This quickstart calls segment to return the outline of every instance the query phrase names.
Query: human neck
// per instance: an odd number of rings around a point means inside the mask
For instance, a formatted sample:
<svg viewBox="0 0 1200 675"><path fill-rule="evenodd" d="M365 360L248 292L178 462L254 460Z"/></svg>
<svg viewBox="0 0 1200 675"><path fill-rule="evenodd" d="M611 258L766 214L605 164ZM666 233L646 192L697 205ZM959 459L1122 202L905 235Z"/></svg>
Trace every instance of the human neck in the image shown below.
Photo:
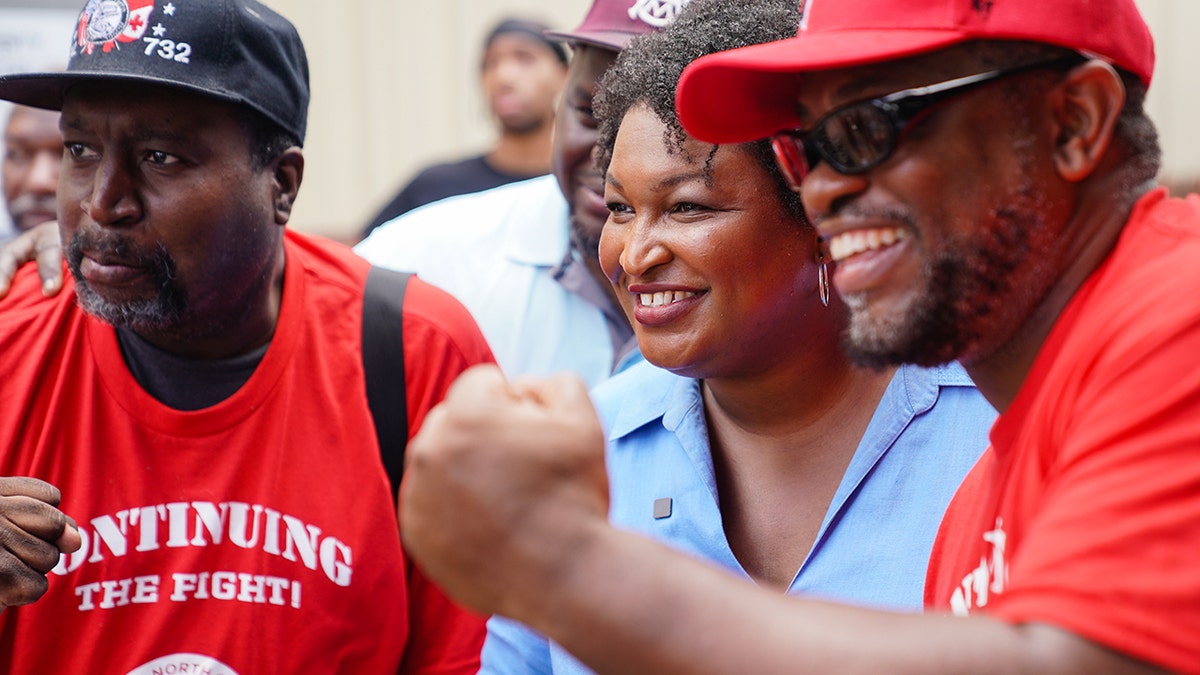
<svg viewBox="0 0 1200 675"><path fill-rule="evenodd" d="M203 360L226 359L248 353L268 343L274 334L281 308L284 280L284 257L281 246L279 253L267 267L257 283L237 298L209 298L199 300L221 306L214 310L202 313L166 330L135 330L138 336L158 349L180 357Z"/></svg>
<svg viewBox="0 0 1200 675"><path fill-rule="evenodd" d="M496 170L507 174L532 176L549 173L551 166L552 136L552 124L543 124L534 130L522 134L507 132L502 134L493 148L486 156L486 162Z"/></svg>
<svg viewBox="0 0 1200 675"><path fill-rule="evenodd" d="M813 357L803 368L781 372L753 382L705 381L705 407L724 532L734 554L748 575L760 585L780 591L785 591L814 543L834 495L895 371L878 372L858 369L819 347L812 349Z"/></svg>
<svg viewBox="0 0 1200 675"><path fill-rule="evenodd" d="M895 367L877 371L855 367L843 356L837 341L832 340L827 350L809 341L810 354L789 365L771 368L769 373L747 378L711 378L704 380L706 410L709 414L710 424L759 437L776 438L789 445L798 438L819 439L846 425L850 419L869 420L880 397L895 373Z"/></svg>

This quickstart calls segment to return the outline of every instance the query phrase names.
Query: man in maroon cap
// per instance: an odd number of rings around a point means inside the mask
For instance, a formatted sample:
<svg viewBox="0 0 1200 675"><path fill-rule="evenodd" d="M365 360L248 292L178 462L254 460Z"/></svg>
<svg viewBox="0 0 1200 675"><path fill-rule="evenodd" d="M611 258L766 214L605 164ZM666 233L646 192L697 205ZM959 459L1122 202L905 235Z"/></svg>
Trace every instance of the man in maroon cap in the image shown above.
<svg viewBox="0 0 1200 675"><path fill-rule="evenodd" d="M405 215L381 227L354 249L376 265L413 271L461 300L479 323L501 367L509 376L570 371L593 385L640 358L631 327L612 295L612 290L598 263L598 242L608 211L603 198L604 180L591 159L597 131L591 103L601 77L633 37L668 24L686 2L650 3L640 0L595 0L583 22L573 31L547 31L547 38L568 43L573 48L567 78L556 113L552 162L553 174L479 193L451 198Z"/></svg>
<svg viewBox="0 0 1200 675"><path fill-rule="evenodd" d="M1200 338L1200 197L1172 198L1154 183L1160 155L1156 135L1141 106L1153 72L1153 42L1133 0L1039 0L811 0L796 39L701 58L684 74L676 100L687 131L712 142L733 143L772 135L777 156L839 264L833 279L852 312L846 346L863 364L962 362L999 413L989 449L946 512L925 586L930 615L900 616L767 593L605 523L607 495L600 429L583 388L566 379L506 384L494 370L474 369L460 379L413 446L403 496L408 540L418 558L461 600L534 626L601 672L1200 673L1200 461L1200 377L1196 376Z"/></svg>

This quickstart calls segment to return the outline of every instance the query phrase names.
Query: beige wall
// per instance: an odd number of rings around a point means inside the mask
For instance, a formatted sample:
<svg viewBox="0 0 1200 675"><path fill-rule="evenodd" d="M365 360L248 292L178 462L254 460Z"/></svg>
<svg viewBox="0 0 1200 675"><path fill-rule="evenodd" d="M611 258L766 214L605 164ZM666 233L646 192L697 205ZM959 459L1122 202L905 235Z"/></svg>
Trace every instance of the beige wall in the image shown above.
<svg viewBox="0 0 1200 675"><path fill-rule="evenodd" d="M559 28L572 28L582 20L591 0L439 0L431 3L412 0L342 0L335 5L321 0L266 0L295 22L306 44L311 64L313 93L307 149L308 165L294 224L298 229L349 239L402 182L429 161L456 157L486 147L492 132L478 89L479 40L499 17L508 13L523 13ZM1164 177L1178 179L1200 176L1200 136L1193 118L1200 114L1200 87L1196 87L1193 64L1200 62L1200 3L1193 0L1137 0L1155 32L1160 56L1149 105L1162 135L1165 159Z"/></svg>
<svg viewBox="0 0 1200 675"><path fill-rule="evenodd" d="M1148 100L1149 111L1159 130L1164 157L1164 165L1160 176L1163 180L1183 182L1200 187L1200 136L1200 83L1197 78L1196 64L1200 62L1200 3L1195 0L1136 0L1154 34L1157 53L1156 70Z"/></svg>

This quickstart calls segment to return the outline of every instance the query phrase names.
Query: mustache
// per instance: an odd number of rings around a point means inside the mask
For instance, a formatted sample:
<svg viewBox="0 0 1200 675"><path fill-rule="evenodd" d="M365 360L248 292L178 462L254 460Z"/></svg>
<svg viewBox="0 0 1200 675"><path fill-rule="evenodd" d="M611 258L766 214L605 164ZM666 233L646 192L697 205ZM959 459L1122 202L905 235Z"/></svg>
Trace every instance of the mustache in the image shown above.
<svg viewBox="0 0 1200 675"><path fill-rule="evenodd" d="M162 288L168 287L175 278L176 264L163 244L150 247L139 246L120 234L104 231L98 232L81 230L73 235L67 249L67 257L68 267L79 282L80 278L79 268L85 253L96 259L107 261L116 261L124 265L145 269Z"/></svg>
<svg viewBox="0 0 1200 675"><path fill-rule="evenodd" d="M55 215L57 211L57 198L54 194L42 195L25 193L18 196L9 203L8 208L14 219L19 218L30 212L47 212Z"/></svg>
<svg viewBox="0 0 1200 675"><path fill-rule="evenodd" d="M829 214L822 216L821 221L830 216L846 217L864 220L890 220L900 222L910 226L915 226L915 218L910 210L898 207L880 207L868 206L852 201L846 201L834 205Z"/></svg>

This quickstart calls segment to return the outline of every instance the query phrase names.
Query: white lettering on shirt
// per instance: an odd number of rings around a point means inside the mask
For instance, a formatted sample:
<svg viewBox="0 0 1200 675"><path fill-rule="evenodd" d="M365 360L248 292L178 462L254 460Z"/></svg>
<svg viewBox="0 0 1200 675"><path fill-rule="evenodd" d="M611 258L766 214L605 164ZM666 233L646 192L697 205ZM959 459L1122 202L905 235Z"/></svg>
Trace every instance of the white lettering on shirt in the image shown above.
<svg viewBox="0 0 1200 675"><path fill-rule="evenodd" d="M93 518L78 528L83 544L75 553L62 555L52 572L61 576L78 571L83 565L161 549L230 545L247 550L256 550L300 564L311 570L319 570L333 583L342 587L350 586L353 569L352 548L339 539L326 533L319 527L262 505L232 502L178 502L133 508ZM114 603L121 602L123 591L119 586L109 589Z"/></svg>
<svg viewBox="0 0 1200 675"><path fill-rule="evenodd" d="M994 528L981 536L990 548L991 556L981 556L979 565L963 577L959 587L954 590L950 602L953 613L962 616L969 614L972 610L984 607L988 604L989 597L1002 593L1007 586L1008 572L1006 557L1007 534L1003 528L1003 519L997 517Z"/></svg>

